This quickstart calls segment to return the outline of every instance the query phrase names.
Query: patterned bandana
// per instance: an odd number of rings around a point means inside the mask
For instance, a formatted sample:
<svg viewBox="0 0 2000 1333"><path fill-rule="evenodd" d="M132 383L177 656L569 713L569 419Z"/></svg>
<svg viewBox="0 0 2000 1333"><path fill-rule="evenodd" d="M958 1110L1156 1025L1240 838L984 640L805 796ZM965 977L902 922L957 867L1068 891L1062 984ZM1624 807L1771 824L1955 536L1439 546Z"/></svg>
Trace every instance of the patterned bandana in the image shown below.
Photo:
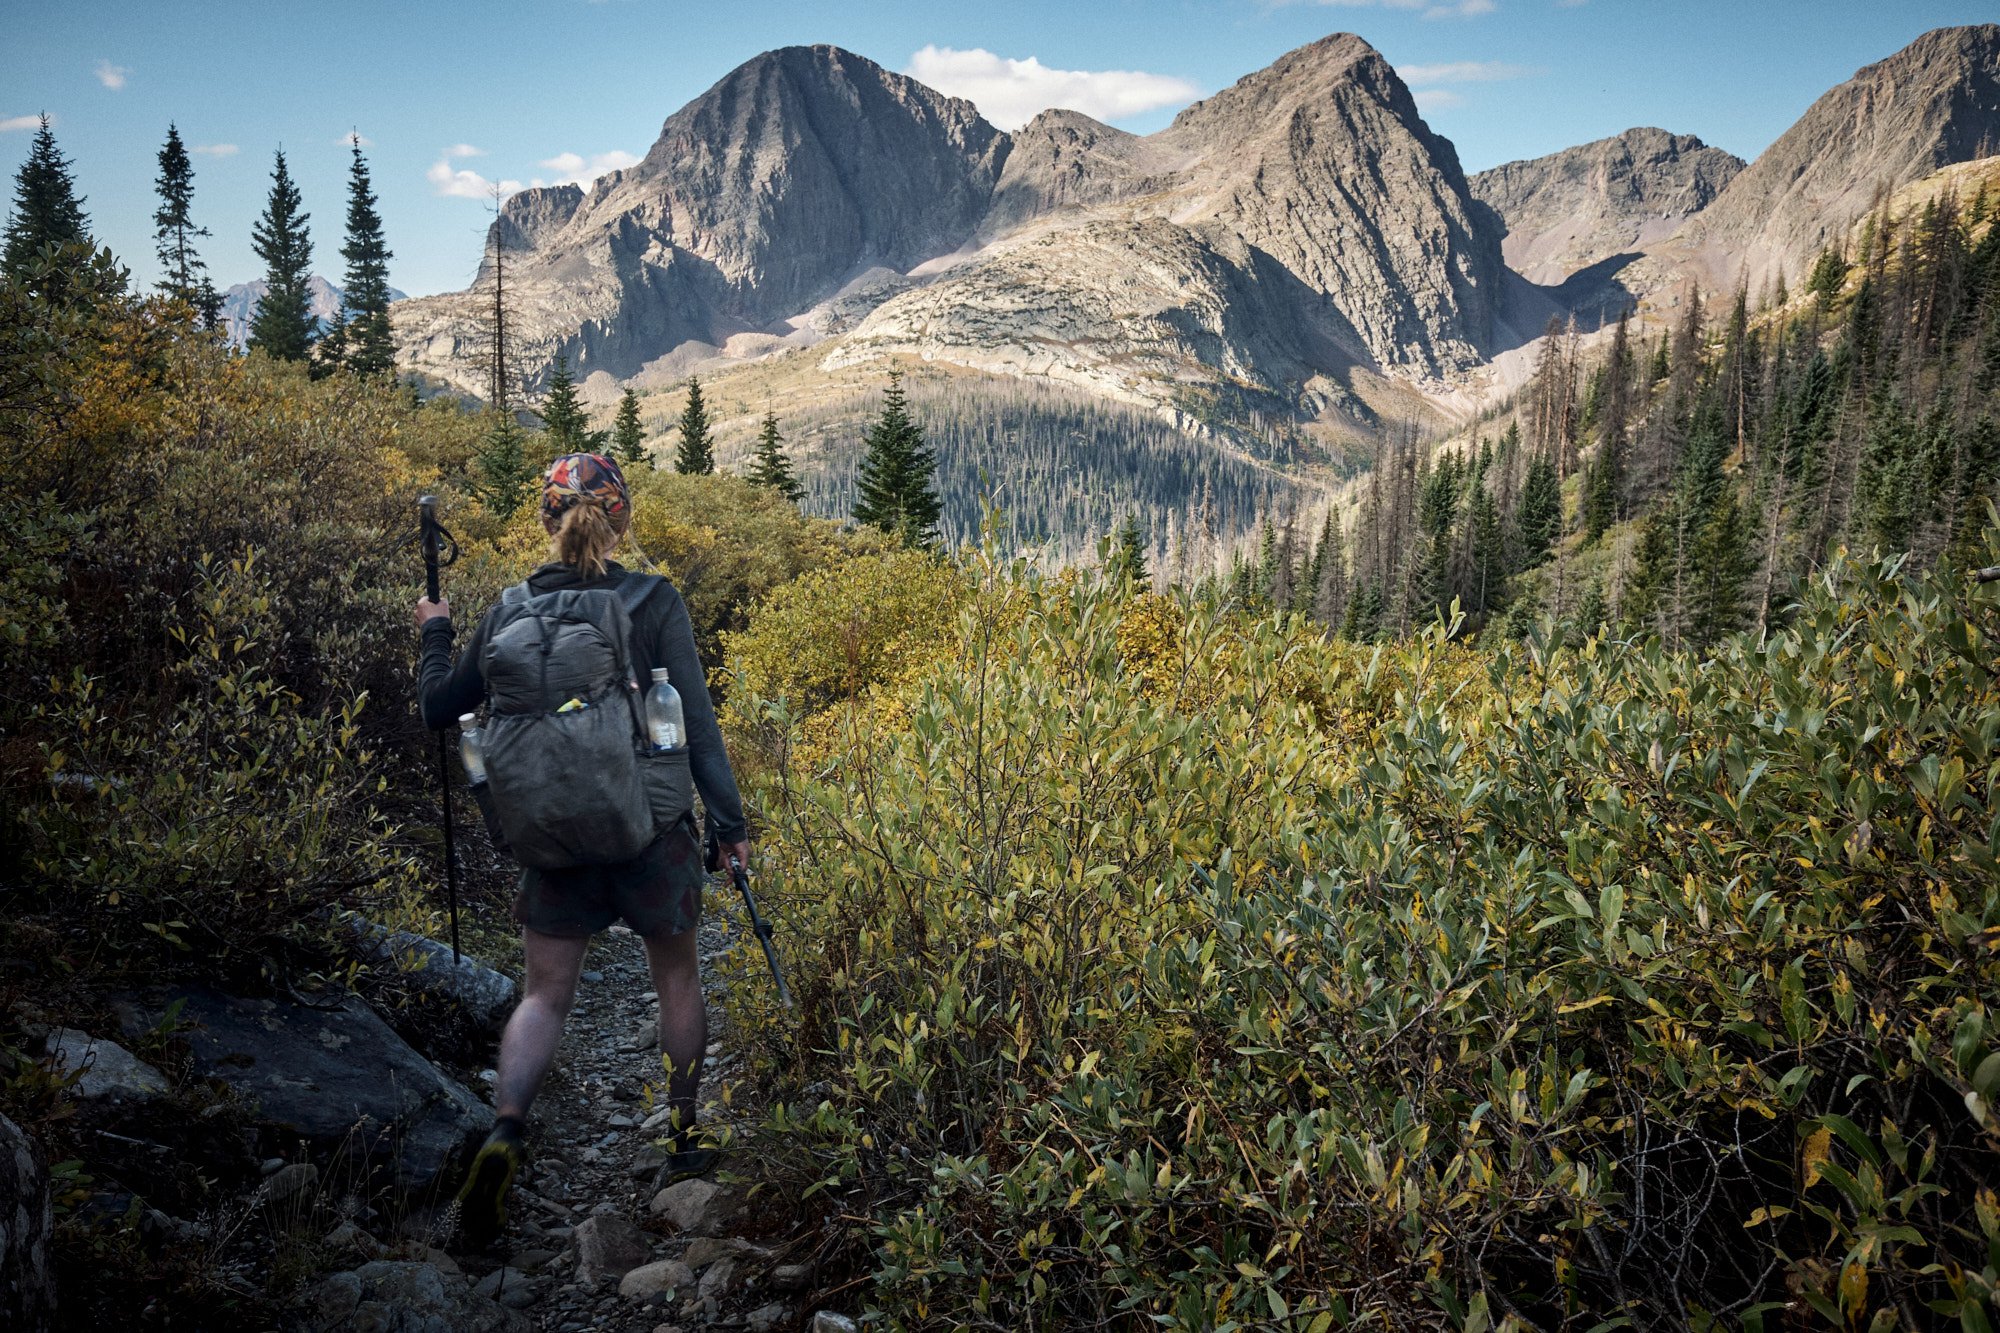
<svg viewBox="0 0 2000 1333"><path fill-rule="evenodd" d="M614 529L622 533L630 522L630 503L627 485L617 464L607 456L593 453L578 453L557 457L545 474L541 510L544 521L552 525L558 523L566 510L585 500L595 501L604 511Z"/></svg>

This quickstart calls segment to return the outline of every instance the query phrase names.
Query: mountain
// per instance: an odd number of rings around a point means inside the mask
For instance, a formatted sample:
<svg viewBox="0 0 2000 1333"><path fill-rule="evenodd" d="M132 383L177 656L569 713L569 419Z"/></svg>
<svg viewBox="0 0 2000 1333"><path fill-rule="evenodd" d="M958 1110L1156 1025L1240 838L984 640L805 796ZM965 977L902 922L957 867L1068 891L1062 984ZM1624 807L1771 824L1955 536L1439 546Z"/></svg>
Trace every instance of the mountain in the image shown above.
<svg viewBox="0 0 2000 1333"><path fill-rule="evenodd" d="M599 178L587 192L573 186L523 191L507 200L497 224L508 250L508 277L523 363L541 367L562 353L579 369L629 376L686 342L720 346L737 333L768 333L871 269L906 270L966 243L987 207L1009 143L971 106L835 47L815 46L775 50L748 61L666 121L657 142L639 165ZM407 363L473 388L463 361L481 312L478 297L467 293L409 302L395 312Z"/></svg>
<svg viewBox="0 0 2000 1333"><path fill-rule="evenodd" d="M1508 266L1532 282L1552 287L1603 261L1640 250L1669 236L1690 218L1704 211L1746 165L1740 158L1691 136L1643 127L1534 159L1507 163L1470 177L1472 195L1497 213L1504 225L1503 253Z"/></svg>
<svg viewBox="0 0 2000 1333"><path fill-rule="evenodd" d="M1714 288L1727 288L1741 281L1757 285L1782 273L1796 285L1824 246L1870 208L1880 194L1924 178L1940 168L2000 151L2000 24L1934 29L1825 94L1665 246L1663 258L1682 264Z"/></svg>
<svg viewBox="0 0 2000 1333"><path fill-rule="evenodd" d="M232 285L224 293L221 307L222 323L230 342L239 347L246 345L257 303L268 289L268 284L263 278L254 281ZM327 327L344 306L344 290L318 275L313 275L309 281L310 309L322 328ZM405 293L391 287L391 301L405 300Z"/></svg>
<svg viewBox="0 0 2000 1333"><path fill-rule="evenodd" d="M1472 199L1451 143L1430 133L1394 69L1360 38L1340 34L1292 52L1141 139L1072 112L1045 112L1015 136L994 129L969 105L833 46L789 48L755 57L669 119L645 161L590 187L526 191L508 201L499 220L522 362L537 367L564 353L579 370L629 378L653 363L671 373L696 354L757 352L824 342L828 365L906 352L1006 375L1045 375L1169 414L1195 397L1311 416L1347 399L1342 377L1360 367L1442 378L1478 364L1494 336L1503 275L1498 229ZM471 292L400 304L395 317L405 364L474 389L481 299Z"/></svg>

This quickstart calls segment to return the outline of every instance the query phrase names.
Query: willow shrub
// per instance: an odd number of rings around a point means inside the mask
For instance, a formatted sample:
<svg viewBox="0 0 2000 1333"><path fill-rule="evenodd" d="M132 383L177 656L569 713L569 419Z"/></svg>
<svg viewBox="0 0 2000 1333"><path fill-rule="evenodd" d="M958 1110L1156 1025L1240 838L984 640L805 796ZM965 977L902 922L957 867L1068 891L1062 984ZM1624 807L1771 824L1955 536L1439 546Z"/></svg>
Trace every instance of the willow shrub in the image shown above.
<svg viewBox="0 0 2000 1333"><path fill-rule="evenodd" d="M1898 1328L1945 1320L1984 1330L2000 1274L1994 1001L2000 921L1993 658L2000 591L1842 564L1767 644L1738 637L1698 661L1643 644L1463 650L1438 631L1407 645L1360 651L1290 624L987 567L939 670L909 686L903 726L857 706L835 763L781 771L763 795L772 824L766 887L801 1002L796 1017L773 1010L754 950L734 956L736 1016L771 1104L759 1147L872 1281L872 1304L888 1327L1070 1327L1109 1323L1189 1328L1702 1326ZM771 700L770 725L796 726L785 702Z"/></svg>

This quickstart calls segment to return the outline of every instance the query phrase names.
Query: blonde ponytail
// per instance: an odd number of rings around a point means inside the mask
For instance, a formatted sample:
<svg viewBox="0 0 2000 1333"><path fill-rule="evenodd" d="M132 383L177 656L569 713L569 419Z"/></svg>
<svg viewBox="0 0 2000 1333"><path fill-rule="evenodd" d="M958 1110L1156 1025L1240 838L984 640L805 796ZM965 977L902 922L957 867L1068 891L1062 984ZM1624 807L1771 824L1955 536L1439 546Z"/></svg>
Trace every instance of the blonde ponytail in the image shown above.
<svg viewBox="0 0 2000 1333"><path fill-rule="evenodd" d="M564 510L559 525L552 535L552 547L557 560L574 568L587 577L600 577L606 572L606 560L617 544L620 536L600 505L589 500L570 505Z"/></svg>

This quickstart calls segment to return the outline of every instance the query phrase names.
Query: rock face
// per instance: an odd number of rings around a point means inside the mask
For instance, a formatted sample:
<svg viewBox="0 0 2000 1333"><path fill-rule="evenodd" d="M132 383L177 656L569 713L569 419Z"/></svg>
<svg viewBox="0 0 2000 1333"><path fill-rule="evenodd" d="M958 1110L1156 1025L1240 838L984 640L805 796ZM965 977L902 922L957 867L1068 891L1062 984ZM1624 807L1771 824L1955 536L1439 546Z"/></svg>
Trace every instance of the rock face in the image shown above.
<svg viewBox="0 0 2000 1333"><path fill-rule="evenodd" d="M167 1094L170 1086L160 1072L116 1043L73 1029L61 1028L49 1033L45 1048L64 1072L79 1071L76 1093L85 1101L142 1102Z"/></svg>
<svg viewBox="0 0 2000 1333"><path fill-rule="evenodd" d="M686 344L717 348L738 334L794 340L848 334L830 354L850 361L902 350L1013 374L1047 373L1154 408L1172 403L1176 382L1249 385L1310 413L1324 403L1299 387L1322 372L1365 362L1438 377L1477 363L1491 334L1503 276L1497 227L1472 199L1451 144L1428 131L1395 71L1362 39L1342 34L1300 49L1186 111L1165 131L1141 139L1070 111L1046 111L1013 137L994 129L969 106L833 47L789 48L753 59L670 119L644 162L579 191L527 191L508 202L499 220L523 361L540 365L562 352L576 369L628 376ZM404 363L476 391L480 298L469 293L399 304L394 314Z"/></svg>
<svg viewBox="0 0 2000 1333"><path fill-rule="evenodd" d="M461 1018L479 1034L498 1035L514 1008L518 992L512 979L463 952L455 959L448 944L406 931L390 931L357 915L348 920L359 955Z"/></svg>
<svg viewBox="0 0 2000 1333"><path fill-rule="evenodd" d="M526 191L510 200L499 222L509 255L522 357L540 364L563 352L582 375L601 368L625 376L688 340L719 345L735 332L758 330L801 313L873 266L903 271L964 244L985 213L1009 140L963 102L832 46L783 48L754 58L667 120L653 149L638 166L600 178L586 194L573 187ZM395 317L405 362L471 384L457 368L477 313L477 299L461 295L404 303Z"/></svg>
<svg viewBox="0 0 2000 1333"><path fill-rule="evenodd" d="M1895 189L1950 165L2000 150L2000 24L1935 29L1820 97L1800 119L1725 188L1714 204L1684 227L1675 240L1718 288L1745 281L1755 286L1782 271L1793 284L1801 280L1820 249L1847 230L1871 205L1879 188Z"/></svg>
<svg viewBox="0 0 2000 1333"><path fill-rule="evenodd" d="M246 343L257 303L268 289L268 283L261 278L250 282L232 285L223 294L221 313L222 326L229 341L240 348ZM309 279L310 309L321 329L328 327L344 303L344 290L317 274ZM391 300L402 300L406 294L391 287Z"/></svg>
<svg viewBox="0 0 2000 1333"><path fill-rule="evenodd" d="M322 1333L365 1329L377 1333L529 1333L533 1326L527 1316L472 1291L463 1276L425 1263L376 1261L326 1279L314 1291L306 1326Z"/></svg>
<svg viewBox="0 0 2000 1333"><path fill-rule="evenodd" d="M1652 128L1634 128L1624 133L1535 159L1511 162L1470 177L1473 196L1494 210L1506 228L1502 251L1509 267L1536 284L1557 285L1579 271L1622 254L1633 254L1670 235L1690 218L1706 209L1745 165L1742 160L1695 137Z"/></svg>
<svg viewBox="0 0 2000 1333"><path fill-rule="evenodd" d="M35 1144L13 1121L0 1114L0 1326L27 1331L48 1328L54 1312L55 1292L48 1249L53 1223L48 1178Z"/></svg>
<svg viewBox="0 0 2000 1333"><path fill-rule="evenodd" d="M311 1154L323 1160L348 1152L360 1153L392 1169L403 1188L419 1193L437 1184L463 1146L491 1129L492 1110L422 1057L355 997L327 1011L269 999L245 999L205 990L188 992L180 1020L195 1025L188 1033L195 1077L219 1081L255 1104L255 1118L282 1142L303 1140Z"/></svg>

